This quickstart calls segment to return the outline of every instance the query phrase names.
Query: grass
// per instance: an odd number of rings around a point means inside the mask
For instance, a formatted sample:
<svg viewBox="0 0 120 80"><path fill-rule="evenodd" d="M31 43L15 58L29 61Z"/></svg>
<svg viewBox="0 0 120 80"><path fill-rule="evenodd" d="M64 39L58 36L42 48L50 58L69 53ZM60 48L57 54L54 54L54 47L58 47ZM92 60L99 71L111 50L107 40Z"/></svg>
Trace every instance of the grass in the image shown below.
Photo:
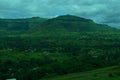
<svg viewBox="0 0 120 80"><path fill-rule="evenodd" d="M40 80L120 80L120 66L115 66L111 67L105 68L89 71L85 72L75 73L64 75L60 76L50 77L42 79Z"/></svg>

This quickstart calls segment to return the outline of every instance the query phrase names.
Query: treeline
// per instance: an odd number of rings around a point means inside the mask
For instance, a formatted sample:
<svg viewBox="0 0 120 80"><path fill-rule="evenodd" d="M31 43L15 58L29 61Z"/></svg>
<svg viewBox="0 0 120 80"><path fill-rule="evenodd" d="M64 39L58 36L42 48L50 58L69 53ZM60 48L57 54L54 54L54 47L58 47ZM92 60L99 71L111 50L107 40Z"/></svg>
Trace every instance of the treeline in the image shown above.
<svg viewBox="0 0 120 80"><path fill-rule="evenodd" d="M73 35L75 34L65 36L61 35L57 36L59 35L45 36L6 36L0 37L0 43L1 41L0 48L1 49L7 49L5 50L9 49L23 52L55 52L72 53L77 53L75 54L79 53L84 52L84 49L92 49L90 48L99 49L103 49L108 50L112 48L119 48L120 46L120 37L115 34L111 34L106 36L106 35L95 34L91 33L93 34L81 34Z"/></svg>

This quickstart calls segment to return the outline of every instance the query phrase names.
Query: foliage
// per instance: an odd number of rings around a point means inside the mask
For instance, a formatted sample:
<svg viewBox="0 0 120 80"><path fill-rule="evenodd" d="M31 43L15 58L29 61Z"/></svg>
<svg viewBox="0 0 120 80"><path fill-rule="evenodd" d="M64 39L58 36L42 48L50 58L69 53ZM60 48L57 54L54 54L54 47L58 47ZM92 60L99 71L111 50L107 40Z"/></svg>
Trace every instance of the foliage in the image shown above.
<svg viewBox="0 0 120 80"><path fill-rule="evenodd" d="M36 17L31 17L33 18L29 18L17 19L0 19L0 34L4 35L3 34L5 35L6 33L6 35L11 34L17 34L25 32L30 29L32 29L32 28L40 25L40 24L46 20L48 19Z"/></svg>
<svg viewBox="0 0 120 80"><path fill-rule="evenodd" d="M105 25L97 24L95 23L91 20L68 15L65 16L60 16L56 18L45 20L47 21L38 24L37 21L39 21L39 18L37 18L17 20L16 19L12 22L11 20L0 20L1 21L0 26L2 32L0 32L1 36L0 37L0 78L1 80L5 80L6 78L10 78L15 77L19 80L36 80L41 79L45 77L58 75L62 75L77 72L81 72L95 69L109 66L118 65L119 65L120 57L120 31ZM13 34L8 35L9 31L6 35L4 33L7 29L10 30L10 34L13 31ZM21 32L22 30L22 34L16 34L14 31L17 31L17 29ZM15 21L20 21L20 26L18 23L14 22ZM34 24L35 26L40 25L39 27L33 27ZM7 24L3 22L9 22L11 23ZM108 77L112 76L108 73ZM6 26L7 27L2 27L2 26ZM16 28L16 27L20 27L20 28ZM32 25L30 26L27 25Z"/></svg>

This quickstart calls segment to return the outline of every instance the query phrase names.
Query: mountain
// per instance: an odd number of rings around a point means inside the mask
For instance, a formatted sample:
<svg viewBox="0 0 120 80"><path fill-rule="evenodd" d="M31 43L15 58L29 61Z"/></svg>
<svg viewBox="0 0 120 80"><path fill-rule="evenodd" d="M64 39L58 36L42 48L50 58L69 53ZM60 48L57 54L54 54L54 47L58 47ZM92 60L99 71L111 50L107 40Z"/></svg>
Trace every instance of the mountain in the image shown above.
<svg viewBox="0 0 120 80"><path fill-rule="evenodd" d="M34 35L39 34L37 35L44 34L48 35L55 34L66 34L71 33L75 32L73 33L86 32L103 32L110 31L110 32L115 30L117 30L106 25L100 24L98 24L93 21L92 20L79 17L71 15L63 15L61 16L57 16L59 17L49 19L37 17L28 18L18 19L0 19L0 33L1 35L6 34L11 34L22 33L26 33L24 34L29 33L26 35L31 34L36 34Z"/></svg>
<svg viewBox="0 0 120 80"><path fill-rule="evenodd" d="M0 34L11 33L16 33L26 31L33 28L34 27L38 26L43 22L48 19L37 17L31 17L33 18L29 18L17 19L0 19Z"/></svg>
<svg viewBox="0 0 120 80"><path fill-rule="evenodd" d="M93 21L92 20L79 17L71 15L62 15L64 16L59 16L55 18L49 19L44 22L38 27L34 28L35 29L30 30L30 33L37 34L41 34L45 32L46 33L57 33L72 32L94 32L109 31L113 31L117 29L112 28L109 26L101 24L98 24Z"/></svg>
<svg viewBox="0 0 120 80"><path fill-rule="evenodd" d="M89 71L90 70L106 67L111 66L120 65L120 31L116 29L110 27L106 25L98 24L91 20L71 15L62 15L64 16L59 16L55 18L49 19L42 19L38 17L36 17L25 19L1 19L0 28L0 76L0 80L5 80L11 78L16 78L17 80L72 80L114 80L120 80L119 75L120 77L120 67L118 66L119 67L110 68L110 70L106 69L101 70ZM59 78L52 78L48 78L54 76L59 76L57 77ZM6 33L8 35L1 35ZM9 33L13 33L9 35L8 36ZM15 34L17 33L22 33L20 34ZM60 78L59 75L63 75L64 76L60 76Z"/></svg>

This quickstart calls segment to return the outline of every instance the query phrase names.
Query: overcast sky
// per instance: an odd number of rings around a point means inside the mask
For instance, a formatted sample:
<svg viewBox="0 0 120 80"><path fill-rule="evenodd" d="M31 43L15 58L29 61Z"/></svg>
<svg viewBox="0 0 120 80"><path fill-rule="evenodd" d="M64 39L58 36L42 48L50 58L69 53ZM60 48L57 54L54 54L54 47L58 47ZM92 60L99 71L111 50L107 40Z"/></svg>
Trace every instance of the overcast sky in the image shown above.
<svg viewBox="0 0 120 80"><path fill-rule="evenodd" d="M76 15L81 17L93 19L95 22L108 24L109 25L111 26L120 28L120 0L0 0L0 18L16 18L31 17L36 16L45 17L49 18L58 16L59 15L69 14Z"/></svg>

